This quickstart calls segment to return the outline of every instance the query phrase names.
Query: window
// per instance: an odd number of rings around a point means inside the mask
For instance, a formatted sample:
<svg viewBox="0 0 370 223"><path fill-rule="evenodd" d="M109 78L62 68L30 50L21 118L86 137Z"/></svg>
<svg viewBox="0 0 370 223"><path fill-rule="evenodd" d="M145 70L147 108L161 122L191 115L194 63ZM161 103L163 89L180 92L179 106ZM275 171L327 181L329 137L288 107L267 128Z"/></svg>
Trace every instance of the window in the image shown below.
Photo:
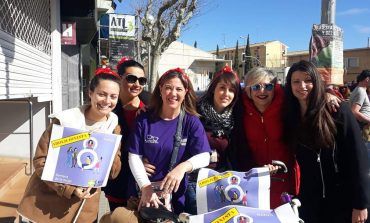
<svg viewBox="0 0 370 223"><path fill-rule="evenodd" d="M345 68L348 68L359 67L359 58L357 57L347 57L349 58L344 58L344 64Z"/></svg>

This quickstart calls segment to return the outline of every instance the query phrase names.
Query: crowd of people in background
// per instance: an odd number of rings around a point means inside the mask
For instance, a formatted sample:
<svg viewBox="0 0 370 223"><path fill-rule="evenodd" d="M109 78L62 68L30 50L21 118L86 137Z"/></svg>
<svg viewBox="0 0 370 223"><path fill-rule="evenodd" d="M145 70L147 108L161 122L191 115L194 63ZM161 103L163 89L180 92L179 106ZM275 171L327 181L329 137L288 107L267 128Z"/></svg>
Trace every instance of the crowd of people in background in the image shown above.
<svg viewBox="0 0 370 223"><path fill-rule="evenodd" d="M111 214L104 215L100 222L142 222L136 211L143 207L159 207L163 205L177 214L184 211L196 215L196 185L198 169L206 167L222 172L227 170L246 171L254 167L268 167L273 176L277 168L269 164L274 160L280 160L287 164L288 175L277 175L282 181L271 181L271 209L281 205L281 195L284 191L302 200L301 216L307 223L334 222L365 222L368 216L370 186L368 177L369 165L366 144L370 138L370 104L369 100L370 70L365 70L359 75L355 84L335 85L325 85L317 69L311 62L301 61L291 65L283 87L272 70L261 67L252 68L243 79L227 65L215 73L205 93L197 98L190 80L181 68L170 69L159 78L149 101L141 99L147 80L144 68L138 61L124 57L117 65L117 73L109 68L99 68L90 83L90 104L55 114L52 123L89 130L93 128L104 132L122 135L120 148L115 157L108 184L103 190L109 202ZM41 179L52 127L51 124L40 139L34 160L36 170L31 179L18 210L22 216L34 222L71 222L83 200L87 201L76 222L97 222L97 218L100 189L84 188L69 185L46 182ZM169 207L153 188L153 184L158 184L161 190L172 195Z"/></svg>

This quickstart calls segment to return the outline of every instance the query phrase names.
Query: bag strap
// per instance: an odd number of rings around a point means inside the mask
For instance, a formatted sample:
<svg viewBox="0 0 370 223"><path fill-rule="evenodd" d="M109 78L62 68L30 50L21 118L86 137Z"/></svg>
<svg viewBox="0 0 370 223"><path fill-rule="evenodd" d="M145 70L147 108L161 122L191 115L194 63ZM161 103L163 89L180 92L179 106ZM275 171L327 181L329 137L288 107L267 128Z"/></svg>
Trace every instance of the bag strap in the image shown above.
<svg viewBox="0 0 370 223"><path fill-rule="evenodd" d="M174 143L171 159L169 166L169 172L173 169L177 160L178 153L180 145L181 145L182 133L182 125L185 115L185 111L182 109L181 109L177 126Z"/></svg>

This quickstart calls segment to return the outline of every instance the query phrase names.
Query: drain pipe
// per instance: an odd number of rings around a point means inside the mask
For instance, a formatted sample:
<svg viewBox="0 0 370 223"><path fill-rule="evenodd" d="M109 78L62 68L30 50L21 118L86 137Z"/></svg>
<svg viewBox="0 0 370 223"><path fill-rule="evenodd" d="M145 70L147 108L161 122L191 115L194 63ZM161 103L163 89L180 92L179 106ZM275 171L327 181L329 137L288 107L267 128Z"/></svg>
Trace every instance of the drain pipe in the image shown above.
<svg viewBox="0 0 370 223"><path fill-rule="evenodd" d="M27 173L25 174L31 175L33 172L33 155L34 151L33 146L33 104L31 100L31 97L28 98L29 106L29 120L30 126L29 124L30 138L30 155L29 159L30 165L29 173Z"/></svg>

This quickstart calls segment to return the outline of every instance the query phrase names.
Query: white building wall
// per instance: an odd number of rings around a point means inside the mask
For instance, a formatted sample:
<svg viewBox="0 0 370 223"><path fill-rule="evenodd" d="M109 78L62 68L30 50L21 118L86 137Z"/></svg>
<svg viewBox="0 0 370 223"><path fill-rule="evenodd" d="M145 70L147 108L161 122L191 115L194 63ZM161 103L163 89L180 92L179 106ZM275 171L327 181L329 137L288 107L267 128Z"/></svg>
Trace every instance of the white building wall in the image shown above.
<svg viewBox="0 0 370 223"><path fill-rule="evenodd" d="M0 113L0 133L0 156L29 158L30 154L30 129L29 108L29 104L27 100L20 101L0 101L1 112ZM50 111L49 102L38 103L34 98L32 101L33 125L32 129L33 133L32 142L33 155L37 145L38 141L46 127L49 123L49 119L47 117Z"/></svg>
<svg viewBox="0 0 370 223"><path fill-rule="evenodd" d="M216 56L212 54L194 47L175 41L163 53L159 62L158 73L161 75L166 71L173 68L179 67L184 70L191 80L193 84L195 90L205 90L209 82L208 72L214 72L215 68L215 62Z"/></svg>
<svg viewBox="0 0 370 223"><path fill-rule="evenodd" d="M54 112L60 110L61 106L61 61L60 32L60 0L51 0L50 5L51 17L50 22L52 35L51 46L52 44L51 55L45 53L5 32L0 29L0 132L0 156L30 158L30 150L35 151L39 139L49 123L49 119L47 118L51 111L51 106L55 106ZM32 123L30 119L29 107L32 103ZM33 137L29 138L31 129Z"/></svg>
<svg viewBox="0 0 370 223"><path fill-rule="evenodd" d="M12 99L32 97L40 97L40 101L46 101L52 99L51 80L51 57L39 50L20 40L15 38L4 31L0 30L0 99Z"/></svg>
<svg viewBox="0 0 370 223"><path fill-rule="evenodd" d="M53 95L52 101L53 103L52 110L53 114L62 110L62 84L61 75L62 77L61 70L61 33L60 26L61 22L60 17L60 0L51 0L50 3L51 16L50 20L51 30L51 37L52 45L51 43L52 59L52 85Z"/></svg>

